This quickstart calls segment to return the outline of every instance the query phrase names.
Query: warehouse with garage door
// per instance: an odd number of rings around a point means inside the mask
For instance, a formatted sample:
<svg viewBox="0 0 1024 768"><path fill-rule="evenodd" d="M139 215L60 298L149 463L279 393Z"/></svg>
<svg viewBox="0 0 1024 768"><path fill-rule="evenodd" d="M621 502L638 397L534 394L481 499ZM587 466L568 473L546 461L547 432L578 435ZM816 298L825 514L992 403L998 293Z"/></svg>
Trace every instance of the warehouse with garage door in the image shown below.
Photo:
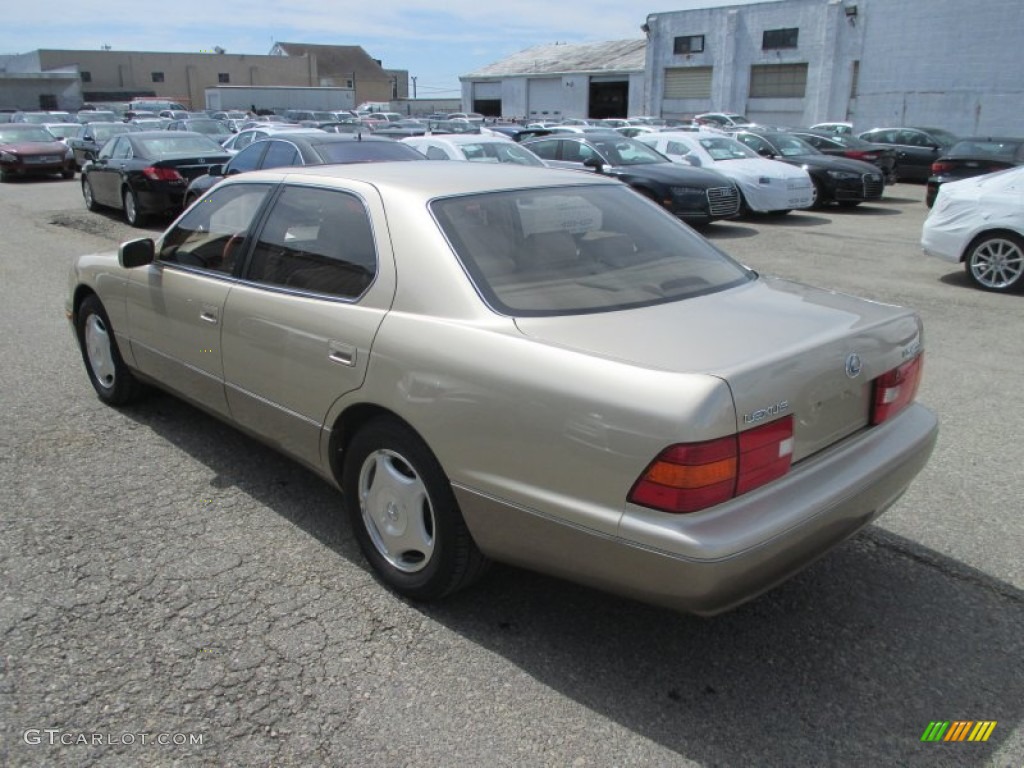
<svg viewBox="0 0 1024 768"><path fill-rule="evenodd" d="M687 117L704 112L737 112L763 124L797 126L829 121L850 121L860 130L882 125L938 126L961 135L1021 133L1020 108L1024 94L1024 24L1020 23L1021 0L978 0L972 3L942 0L778 0L748 4L723 4L680 0L692 9L649 14L641 27L648 36L645 101L651 113L667 117Z"/></svg>
<svg viewBox="0 0 1024 768"><path fill-rule="evenodd" d="M620 117L642 113L646 41L638 39L595 43L542 45L527 49L475 72L460 77L464 109L491 117L517 118L532 121Z"/></svg>

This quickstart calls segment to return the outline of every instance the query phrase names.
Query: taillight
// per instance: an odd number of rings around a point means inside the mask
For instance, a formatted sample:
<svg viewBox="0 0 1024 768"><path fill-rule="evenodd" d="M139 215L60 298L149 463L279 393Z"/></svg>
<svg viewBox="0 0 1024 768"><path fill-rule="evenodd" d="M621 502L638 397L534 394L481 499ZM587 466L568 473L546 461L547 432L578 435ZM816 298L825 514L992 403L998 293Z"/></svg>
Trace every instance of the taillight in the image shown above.
<svg viewBox="0 0 1024 768"><path fill-rule="evenodd" d="M846 150L845 156L852 159L857 159L869 162L875 161L878 157L876 153L864 150Z"/></svg>
<svg viewBox="0 0 1024 768"><path fill-rule="evenodd" d="M953 167L952 163L940 161L936 161L931 166L931 173L936 174L946 173L952 171Z"/></svg>
<svg viewBox="0 0 1024 768"><path fill-rule="evenodd" d="M143 175L152 180L157 181L185 181L180 173L175 169L155 166L149 166L142 170Z"/></svg>
<svg viewBox="0 0 1024 768"><path fill-rule="evenodd" d="M871 425L877 425L892 417L913 401L918 390L923 372L923 352L911 360L887 372L874 380L871 417Z"/></svg>
<svg viewBox="0 0 1024 768"><path fill-rule="evenodd" d="M787 473L791 463L793 448L793 417L786 417L741 433L706 442L673 445L666 449L649 465L630 491L628 500L633 503L671 513L690 513L718 504L765 484Z"/></svg>

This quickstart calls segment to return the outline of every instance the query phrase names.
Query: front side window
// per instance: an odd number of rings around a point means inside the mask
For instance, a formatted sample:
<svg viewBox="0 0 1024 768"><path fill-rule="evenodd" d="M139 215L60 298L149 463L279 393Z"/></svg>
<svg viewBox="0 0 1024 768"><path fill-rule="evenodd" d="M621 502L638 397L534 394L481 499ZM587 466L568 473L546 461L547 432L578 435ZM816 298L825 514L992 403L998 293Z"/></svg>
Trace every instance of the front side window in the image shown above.
<svg viewBox="0 0 1024 768"><path fill-rule="evenodd" d="M271 141L264 156L261 167L265 169L269 169L281 167L289 167L303 164L297 149L292 143L281 141Z"/></svg>
<svg viewBox="0 0 1024 768"><path fill-rule="evenodd" d="M535 142L531 142L528 148L537 155L543 159L548 160L558 160L558 151L560 142L556 140L542 140Z"/></svg>
<svg viewBox="0 0 1024 768"><path fill-rule="evenodd" d="M648 203L624 185L592 185L493 192L434 200L430 209L484 301L496 311L514 317L604 312L681 300L729 288L757 277L720 252L668 213Z"/></svg>
<svg viewBox="0 0 1024 768"><path fill-rule="evenodd" d="M157 256L162 263L197 268L223 274L233 274L235 266L243 251L243 245L253 226L257 214L271 187L266 184L239 184L222 187L206 194L201 202L193 206L164 238Z"/></svg>
<svg viewBox="0 0 1024 768"><path fill-rule="evenodd" d="M255 170L261 167L260 160L266 147L267 142L256 142L246 147L240 151L230 160L225 169L227 175Z"/></svg>
<svg viewBox="0 0 1024 768"><path fill-rule="evenodd" d="M344 298L356 298L363 294L372 282L377 270L376 250L368 212L358 198L345 192L301 186L287 186L277 198L258 237L245 278L261 284Z"/></svg>

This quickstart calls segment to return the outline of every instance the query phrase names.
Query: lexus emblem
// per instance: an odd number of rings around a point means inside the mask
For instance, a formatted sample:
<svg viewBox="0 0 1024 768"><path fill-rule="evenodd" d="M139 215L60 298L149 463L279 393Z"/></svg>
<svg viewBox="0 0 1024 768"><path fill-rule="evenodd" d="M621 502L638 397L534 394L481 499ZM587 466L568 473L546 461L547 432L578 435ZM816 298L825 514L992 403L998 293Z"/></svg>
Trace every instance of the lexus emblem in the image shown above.
<svg viewBox="0 0 1024 768"><path fill-rule="evenodd" d="M851 353L846 359L845 367L846 375L852 379L858 377L862 370L862 362L859 356L855 353Z"/></svg>

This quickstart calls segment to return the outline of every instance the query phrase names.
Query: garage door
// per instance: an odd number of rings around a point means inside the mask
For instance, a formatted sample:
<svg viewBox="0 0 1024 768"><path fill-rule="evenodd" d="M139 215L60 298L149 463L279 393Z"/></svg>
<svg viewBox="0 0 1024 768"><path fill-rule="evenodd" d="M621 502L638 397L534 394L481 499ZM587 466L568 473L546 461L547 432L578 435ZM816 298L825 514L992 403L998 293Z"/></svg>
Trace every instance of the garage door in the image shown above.
<svg viewBox="0 0 1024 768"><path fill-rule="evenodd" d="M481 82L473 84L473 96L474 100L501 100L501 82Z"/></svg>
<svg viewBox="0 0 1024 768"><path fill-rule="evenodd" d="M562 87L561 78L547 78L543 79L531 79L528 84L528 91L527 112L530 119L535 120L556 120L561 119L563 110Z"/></svg>
<svg viewBox="0 0 1024 768"><path fill-rule="evenodd" d="M706 99L711 97L712 67L688 67L686 68L670 68L665 70L664 100L692 99Z"/></svg>

